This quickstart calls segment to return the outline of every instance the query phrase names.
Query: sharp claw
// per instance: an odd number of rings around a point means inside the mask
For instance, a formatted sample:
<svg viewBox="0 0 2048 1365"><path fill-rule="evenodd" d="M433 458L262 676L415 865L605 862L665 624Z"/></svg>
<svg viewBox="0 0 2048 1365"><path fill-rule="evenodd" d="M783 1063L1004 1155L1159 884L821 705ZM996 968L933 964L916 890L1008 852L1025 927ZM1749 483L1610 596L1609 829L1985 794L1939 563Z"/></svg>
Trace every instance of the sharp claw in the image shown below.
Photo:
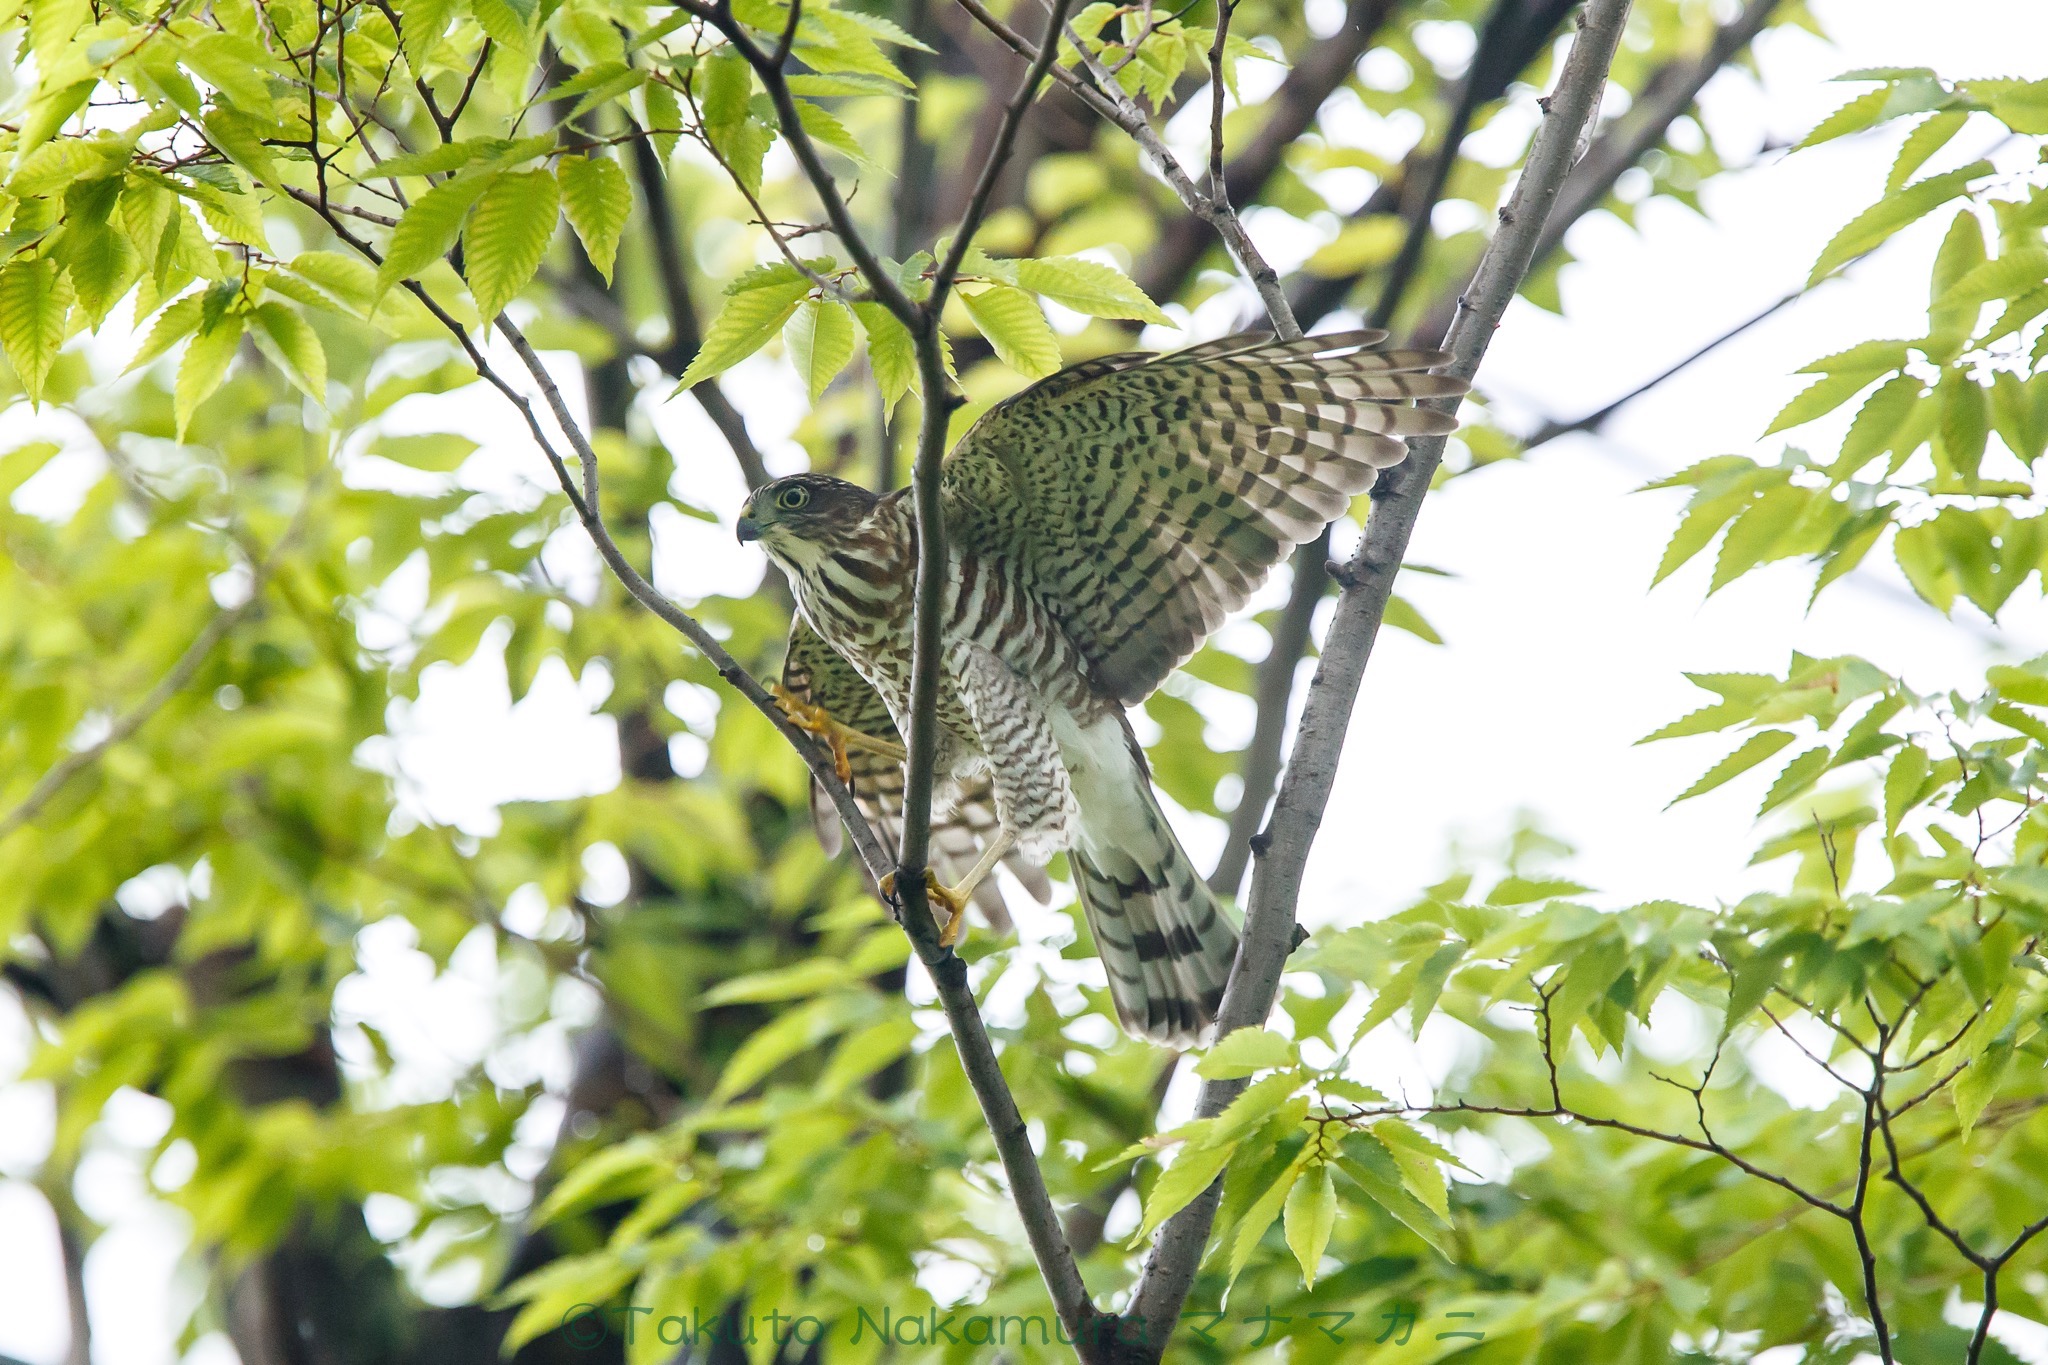
<svg viewBox="0 0 2048 1365"><path fill-rule="evenodd" d="M967 897L957 896L953 890L934 883L931 889L934 894L948 904L950 913L947 922L941 932L939 942L942 947L953 948L965 929L965 913Z"/></svg>
<svg viewBox="0 0 2048 1365"><path fill-rule="evenodd" d="M778 683L770 686L769 691L776 703L796 727L819 739L830 751L838 779L843 783L851 783L852 777L849 749L855 746L901 759L901 749L846 726L834 719L824 706L802 700L791 694Z"/></svg>

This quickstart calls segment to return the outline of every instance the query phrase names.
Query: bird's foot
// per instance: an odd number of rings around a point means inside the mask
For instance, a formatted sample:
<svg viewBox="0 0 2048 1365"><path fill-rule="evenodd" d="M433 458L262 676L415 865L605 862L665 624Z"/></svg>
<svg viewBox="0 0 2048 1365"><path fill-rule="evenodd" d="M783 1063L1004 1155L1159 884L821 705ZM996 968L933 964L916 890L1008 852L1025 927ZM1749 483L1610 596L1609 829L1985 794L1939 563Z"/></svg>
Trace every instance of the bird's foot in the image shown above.
<svg viewBox="0 0 2048 1365"><path fill-rule="evenodd" d="M772 684L769 690L777 705L797 727L818 738L827 746L833 758L835 771L841 783L850 782L852 778L849 749L859 749L880 754L901 761L905 755L902 746L849 727L835 720L824 707L796 697L779 684Z"/></svg>
<svg viewBox="0 0 2048 1365"><path fill-rule="evenodd" d="M965 912L972 895L973 883L964 882L956 889L941 884L928 870L925 879L926 898L934 909L943 908L948 916L941 930L939 942L942 947L951 948L958 942L965 928ZM880 883L881 894L893 899L895 895L895 874L891 872L884 875Z"/></svg>

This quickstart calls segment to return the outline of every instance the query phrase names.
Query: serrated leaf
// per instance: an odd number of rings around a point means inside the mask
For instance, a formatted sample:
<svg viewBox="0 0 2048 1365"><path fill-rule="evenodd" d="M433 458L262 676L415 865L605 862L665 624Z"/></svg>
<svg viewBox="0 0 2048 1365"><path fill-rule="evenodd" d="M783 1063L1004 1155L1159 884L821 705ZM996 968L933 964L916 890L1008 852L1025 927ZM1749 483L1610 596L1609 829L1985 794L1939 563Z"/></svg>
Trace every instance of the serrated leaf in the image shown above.
<svg viewBox="0 0 2048 1365"><path fill-rule="evenodd" d="M851 359L854 346L853 315L843 303L819 299L807 299L798 308L782 330L791 361L813 404L817 402L829 384Z"/></svg>
<svg viewBox="0 0 2048 1365"><path fill-rule="evenodd" d="M1856 96L1827 116L1804 137L1792 150L1802 150L1870 126L1882 113L1891 97L1890 88L1879 88Z"/></svg>
<svg viewBox="0 0 2048 1365"><path fill-rule="evenodd" d="M1885 188L1887 195L1900 189L1926 160L1948 143L1967 121L1968 115L1963 109L1935 113L1916 126L1905 140L1887 177Z"/></svg>
<svg viewBox="0 0 2048 1365"><path fill-rule="evenodd" d="M1877 246L1901 229L1966 191L1969 182L1993 171L1989 161L1979 161L1954 171L1933 176L1886 196L1854 218L1828 243L1809 275L1809 286L1817 283L1835 269Z"/></svg>
<svg viewBox="0 0 2048 1365"><path fill-rule="evenodd" d="M1764 761L1793 741L1795 737L1790 731L1766 730L1751 736L1738 748L1707 771L1694 784L1672 800L1667 807L1708 792Z"/></svg>
<svg viewBox="0 0 2048 1365"><path fill-rule="evenodd" d="M1888 449L1921 397L1922 389L1920 381L1908 375L1898 375L1877 388L1861 405L1842 442L1839 460L1832 471L1837 477L1847 477Z"/></svg>
<svg viewBox="0 0 2048 1365"><path fill-rule="evenodd" d="M450 24L465 7L464 0L409 0L403 11L403 26L401 45L408 64L416 75L424 77L427 63L447 32Z"/></svg>
<svg viewBox="0 0 2048 1365"><path fill-rule="evenodd" d="M440 259L455 245L472 205L486 192L495 176L473 173L455 176L436 185L412 204L391 233L384 260L378 268L376 293L379 298L401 280L415 276Z"/></svg>
<svg viewBox="0 0 2048 1365"><path fill-rule="evenodd" d="M1388 1149L1402 1173L1404 1187L1441 1219L1449 1222L1448 1184L1439 1162L1460 1165L1454 1155L1426 1137L1404 1120L1389 1119L1373 1124L1370 1130Z"/></svg>
<svg viewBox="0 0 2048 1365"><path fill-rule="evenodd" d="M64 340L74 296L73 286L54 261L46 259L17 259L0 270L0 342L33 405L40 402L44 382Z"/></svg>
<svg viewBox="0 0 2048 1365"><path fill-rule="evenodd" d="M497 174L477 201L463 233L465 274L481 317L488 323L533 279L552 239L559 213L560 188L555 176L545 171Z"/></svg>
<svg viewBox="0 0 2048 1365"><path fill-rule="evenodd" d="M1815 419L1837 408L1870 382L1870 374L1851 372L1830 374L1816 381L1786 404L1762 434L1768 436Z"/></svg>
<svg viewBox="0 0 2048 1365"><path fill-rule="evenodd" d="M884 304L876 302L862 302L852 306L865 332L871 372L887 406L893 407L902 396L916 386L918 372L915 343L909 332Z"/></svg>
<svg viewBox="0 0 2048 1365"><path fill-rule="evenodd" d="M267 302L258 306L251 315L254 327L251 335L292 383L324 408L327 400L327 365L323 346L313 328L294 310L278 302Z"/></svg>
<svg viewBox="0 0 2048 1365"><path fill-rule="evenodd" d="M1901 821L1924 786L1930 767L1928 756L1917 744L1907 743L1895 754L1887 770L1884 783L1885 827L1888 836L1896 834Z"/></svg>
<svg viewBox="0 0 2048 1365"><path fill-rule="evenodd" d="M1183 1208L1212 1184L1237 1150L1237 1142L1199 1147L1183 1144L1171 1164L1162 1172L1145 1199L1143 1220L1126 1245L1136 1247L1148 1239L1158 1226Z"/></svg>
<svg viewBox="0 0 2048 1365"><path fill-rule="evenodd" d="M180 299L165 308L158 316L143 344L127 368L132 372L161 356L191 333L199 326L205 301L203 294L191 294Z"/></svg>
<svg viewBox="0 0 2048 1365"><path fill-rule="evenodd" d="M174 405L177 436L182 440L197 407L219 387L231 364L243 334L244 320L240 315L226 313L192 338L180 363L174 387Z"/></svg>
<svg viewBox="0 0 2048 1365"><path fill-rule="evenodd" d="M1225 1290L1227 1294L1267 1231L1279 1215L1308 1166L1314 1146L1311 1142L1249 1206L1236 1227L1230 1250Z"/></svg>
<svg viewBox="0 0 2048 1365"><path fill-rule="evenodd" d="M633 191L623 167L608 157L565 157L558 163L557 170L563 208L587 255L607 283L611 282L617 247L633 206Z"/></svg>
<svg viewBox="0 0 2048 1365"><path fill-rule="evenodd" d="M1954 1085L1953 1100L1964 1138L1968 1137L1978 1119L1989 1102L2012 1059L2014 1048L2011 1039L1999 1038L1990 1043L1983 1052L1972 1059Z"/></svg>
<svg viewBox="0 0 2048 1365"><path fill-rule="evenodd" d="M1344 1143L1336 1164L1375 1203L1447 1258L1456 1260L1447 1234L1449 1229L1406 1189L1399 1168L1392 1155L1380 1140L1368 1133L1353 1133Z"/></svg>
<svg viewBox="0 0 2048 1365"><path fill-rule="evenodd" d="M1170 324L1171 319L1128 277L1113 267L1077 257L1024 259L1016 262L1016 283L1022 288L1089 316Z"/></svg>
<svg viewBox="0 0 2048 1365"><path fill-rule="evenodd" d="M1823 745L1805 751L1789 762L1768 792L1758 812L1759 817L1802 794L1828 769L1831 752L1829 746Z"/></svg>
<svg viewBox="0 0 2048 1365"><path fill-rule="evenodd" d="M787 276L775 277L758 286L731 294L707 331L703 345L679 381L676 393L718 374L755 352L779 331L811 287L809 280L791 270Z"/></svg>
<svg viewBox="0 0 2048 1365"><path fill-rule="evenodd" d="M286 267L290 272L310 282L341 305L359 316L368 316L378 294L376 270L353 256L331 251L307 251L295 256Z"/></svg>
<svg viewBox="0 0 2048 1365"><path fill-rule="evenodd" d="M1286 1241L1302 1270L1306 1286L1312 1290L1334 1223L1336 1200L1333 1174L1327 1163L1313 1166L1288 1192L1284 1206L1283 1229Z"/></svg>
<svg viewBox="0 0 2048 1365"><path fill-rule="evenodd" d="M796 104L801 125L814 141L844 155L863 171L875 171L881 168L860 142L833 113L809 101L797 100Z"/></svg>
<svg viewBox="0 0 2048 1365"><path fill-rule="evenodd" d="M1225 1036L1196 1064L1196 1074L1207 1079L1229 1079L1247 1077L1262 1069L1294 1065L1298 1060L1298 1051L1292 1042L1274 1031L1262 1028L1240 1028Z"/></svg>
<svg viewBox="0 0 2048 1365"><path fill-rule="evenodd" d="M975 324L1003 362L1030 379L1044 378L1060 369L1061 359L1058 341L1037 303L1028 294L1006 285L992 285L974 294L962 294L962 301Z"/></svg>

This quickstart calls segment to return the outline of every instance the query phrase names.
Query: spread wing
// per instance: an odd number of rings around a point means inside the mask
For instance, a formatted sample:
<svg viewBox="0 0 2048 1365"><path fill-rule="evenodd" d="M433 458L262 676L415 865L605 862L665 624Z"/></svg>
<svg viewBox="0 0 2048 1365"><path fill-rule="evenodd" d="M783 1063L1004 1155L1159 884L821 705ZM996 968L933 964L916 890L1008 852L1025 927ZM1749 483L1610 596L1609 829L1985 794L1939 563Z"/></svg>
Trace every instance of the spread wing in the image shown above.
<svg viewBox="0 0 2048 1365"><path fill-rule="evenodd" d="M949 533L978 552L1005 557L1054 611L1091 664L1096 683L1126 703L1141 701L1258 587L1294 546L1315 539L1383 469L1406 457L1405 437L1453 430L1452 416L1410 405L1409 399L1463 394L1466 381L1428 372L1449 359L1443 352L1362 350L1384 339L1383 332L1349 332L1281 342L1264 333L1242 335L1166 355L1121 354L1084 362L1050 377L983 415L947 460L943 478Z"/></svg>
<svg viewBox="0 0 2048 1365"><path fill-rule="evenodd" d="M797 699L821 706L840 723L870 736L900 744L900 736L883 699L852 666L802 619L794 616L781 680L783 688ZM991 785L985 777L961 786L950 812L935 812L931 838L931 860L942 881L954 883L971 868L998 827ZM848 747L852 792L885 847L893 852L900 846L904 777L900 761L872 750ZM814 826L828 853L837 853L842 838L837 813L814 783L811 794ZM976 889L973 899L996 932L1008 932L1011 923L997 882L990 877ZM1051 888L1043 869L1013 857L1004 861L1033 897L1042 903L1049 898Z"/></svg>

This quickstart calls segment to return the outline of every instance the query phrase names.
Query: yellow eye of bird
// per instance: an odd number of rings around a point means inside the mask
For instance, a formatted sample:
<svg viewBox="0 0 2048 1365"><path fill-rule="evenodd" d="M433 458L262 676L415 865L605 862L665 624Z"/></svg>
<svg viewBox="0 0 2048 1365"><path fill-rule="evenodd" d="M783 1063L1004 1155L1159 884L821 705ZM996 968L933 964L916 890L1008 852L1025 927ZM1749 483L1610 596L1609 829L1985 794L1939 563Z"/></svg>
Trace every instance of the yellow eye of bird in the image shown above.
<svg viewBox="0 0 2048 1365"><path fill-rule="evenodd" d="M809 501L809 492L801 486L794 486L783 490L777 495L776 502L779 507L786 510L795 510L804 506Z"/></svg>

